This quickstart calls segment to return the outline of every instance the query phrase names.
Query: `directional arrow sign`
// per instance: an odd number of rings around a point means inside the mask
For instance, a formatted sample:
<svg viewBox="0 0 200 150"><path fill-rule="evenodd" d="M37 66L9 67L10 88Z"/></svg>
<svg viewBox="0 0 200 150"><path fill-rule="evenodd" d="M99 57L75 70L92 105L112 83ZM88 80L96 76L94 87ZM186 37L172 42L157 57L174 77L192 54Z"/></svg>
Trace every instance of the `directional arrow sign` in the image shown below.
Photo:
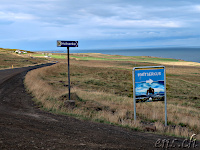
<svg viewBox="0 0 200 150"><path fill-rule="evenodd" d="M147 80L146 79L146 83L152 84L153 82L153 80L151 79Z"/></svg>
<svg viewBox="0 0 200 150"><path fill-rule="evenodd" d="M78 47L78 41L57 41L57 47Z"/></svg>
<svg viewBox="0 0 200 150"><path fill-rule="evenodd" d="M139 102L148 102L161 101L165 101L165 126L167 126L167 108L166 89L166 76L165 67L163 66L145 66L143 67L137 67L133 68L133 90L134 108L134 120L136 120L136 103Z"/></svg>
<svg viewBox="0 0 200 150"><path fill-rule="evenodd" d="M134 88L134 92L136 103L139 102L144 102L148 100L150 96L152 99L152 101L164 101L165 99L166 90L165 85L166 84L165 79L165 67L163 66L148 66L146 67L136 67L133 69L134 83L133 82Z"/></svg>

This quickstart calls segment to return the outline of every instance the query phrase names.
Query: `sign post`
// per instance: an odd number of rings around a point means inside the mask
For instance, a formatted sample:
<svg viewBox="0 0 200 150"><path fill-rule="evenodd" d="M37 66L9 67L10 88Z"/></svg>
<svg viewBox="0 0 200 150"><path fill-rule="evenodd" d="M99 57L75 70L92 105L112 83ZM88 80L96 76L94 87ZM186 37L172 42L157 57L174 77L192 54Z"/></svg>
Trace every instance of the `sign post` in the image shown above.
<svg viewBox="0 0 200 150"><path fill-rule="evenodd" d="M68 90L69 96L69 100L71 100L70 97L70 92L71 94L70 89L70 69L69 56L69 47L67 47L68 59Z"/></svg>
<svg viewBox="0 0 200 150"><path fill-rule="evenodd" d="M137 67L133 68L133 74L132 72L133 78L133 93L134 113L134 120L136 120L136 103L145 102L165 101L165 126L167 126L167 108L166 89L166 76L165 67L163 66L147 66L143 67Z"/></svg>
<svg viewBox="0 0 200 150"><path fill-rule="evenodd" d="M69 97L69 101L70 99L70 69L69 54L69 47L78 47L78 41L57 41L57 47L67 47L68 59L68 83Z"/></svg>

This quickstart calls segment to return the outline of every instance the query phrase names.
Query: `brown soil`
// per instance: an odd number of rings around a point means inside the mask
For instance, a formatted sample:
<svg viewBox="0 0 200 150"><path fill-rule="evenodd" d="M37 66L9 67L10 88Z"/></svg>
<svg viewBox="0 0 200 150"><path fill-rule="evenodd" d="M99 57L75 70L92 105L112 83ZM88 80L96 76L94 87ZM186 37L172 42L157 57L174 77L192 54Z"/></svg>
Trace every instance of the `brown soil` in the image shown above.
<svg viewBox="0 0 200 150"><path fill-rule="evenodd" d="M155 144L158 139L177 139L174 144L177 147L172 149L182 149L178 147L184 139L151 134L152 133L144 133L130 130L115 126L80 120L67 116L63 116L49 113L43 111L36 106L32 100L31 95L26 93L25 88L23 83L24 77L29 70L44 66L51 65L51 64L40 65L40 66L6 70L1 70L0 73L0 149L7 150L7 149L20 150L25 149L29 150L36 149L102 149L156 149ZM197 143L197 147L194 149L198 149L199 143ZM157 146L161 148L161 144Z"/></svg>

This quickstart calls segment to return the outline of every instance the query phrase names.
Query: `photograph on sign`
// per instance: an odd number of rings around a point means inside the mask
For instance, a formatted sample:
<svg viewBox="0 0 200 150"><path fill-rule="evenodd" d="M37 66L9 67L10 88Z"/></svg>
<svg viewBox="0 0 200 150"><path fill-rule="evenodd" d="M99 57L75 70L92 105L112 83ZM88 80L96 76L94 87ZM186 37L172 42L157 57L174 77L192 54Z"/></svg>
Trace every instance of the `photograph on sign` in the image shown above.
<svg viewBox="0 0 200 150"><path fill-rule="evenodd" d="M165 81L164 68L138 68L136 69L135 70L135 93L136 103L141 102L145 102L160 101L164 101L165 99Z"/></svg>

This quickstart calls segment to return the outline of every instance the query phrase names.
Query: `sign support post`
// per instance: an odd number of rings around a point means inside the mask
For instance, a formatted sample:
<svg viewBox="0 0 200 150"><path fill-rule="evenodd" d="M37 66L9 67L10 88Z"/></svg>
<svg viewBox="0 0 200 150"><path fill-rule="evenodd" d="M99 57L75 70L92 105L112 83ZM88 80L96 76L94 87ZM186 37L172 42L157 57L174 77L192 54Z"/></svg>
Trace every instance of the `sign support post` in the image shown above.
<svg viewBox="0 0 200 150"><path fill-rule="evenodd" d="M134 111L134 119L136 122L136 105L135 92L135 84L134 86L135 80L135 74L134 69L132 73L133 79L133 97Z"/></svg>
<svg viewBox="0 0 200 150"><path fill-rule="evenodd" d="M165 87L165 126L167 126L167 102L166 89L166 72L164 68L164 73Z"/></svg>
<svg viewBox="0 0 200 150"><path fill-rule="evenodd" d="M69 47L78 47L78 41L57 41L57 47L67 47L68 59L68 86L69 96L69 100L71 100L70 93L70 68L69 53Z"/></svg>
<svg viewBox="0 0 200 150"><path fill-rule="evenodd" d="M68 85L69 97L69 101L70 99L70 70L69 57L69 47L67 47L68 57Z"/></svg>

